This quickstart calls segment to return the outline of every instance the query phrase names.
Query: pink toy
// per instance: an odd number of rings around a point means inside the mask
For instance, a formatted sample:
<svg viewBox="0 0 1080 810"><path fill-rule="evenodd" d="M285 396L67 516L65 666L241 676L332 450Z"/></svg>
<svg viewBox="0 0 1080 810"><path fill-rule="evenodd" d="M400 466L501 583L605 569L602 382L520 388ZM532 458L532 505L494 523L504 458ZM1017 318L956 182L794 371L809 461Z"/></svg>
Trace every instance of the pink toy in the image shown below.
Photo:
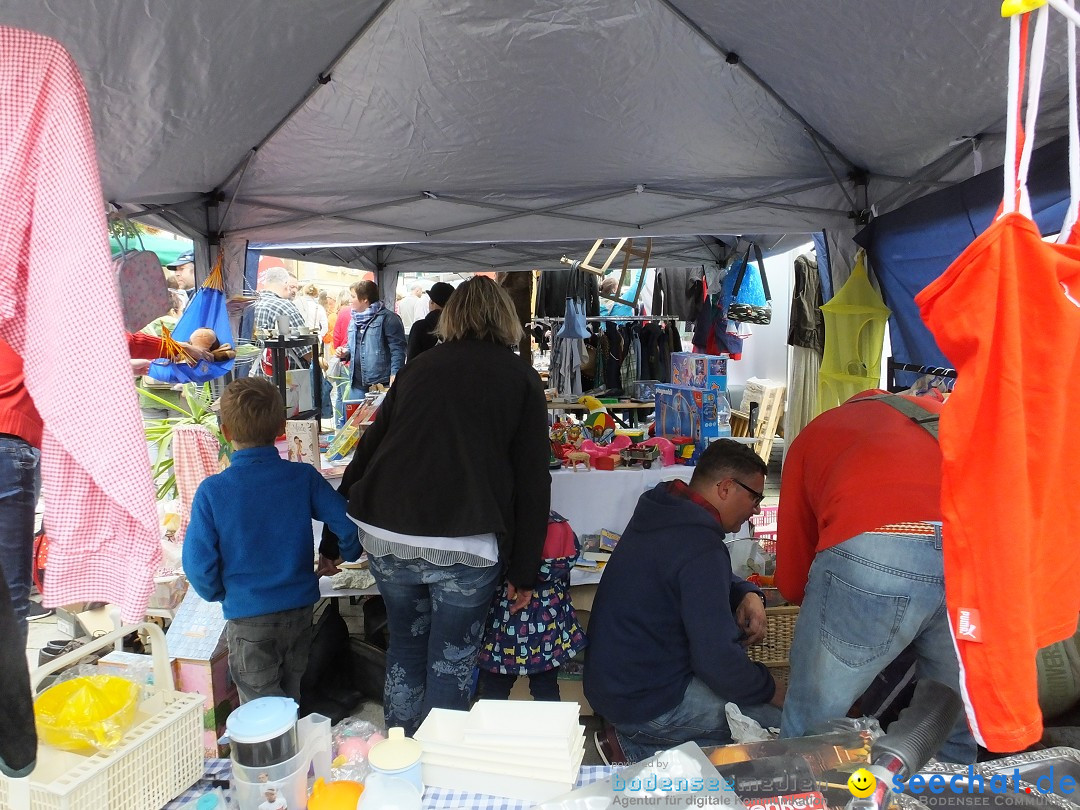
<svg viewBox="0 0 1080 810"><path fill-rule="evenodd" d="M655 446L659 449L663 466L669 466L675 464L675 452L673 443L668 439L661 437L654 437L639 443L642 445L651 446Z"/></svg>
<svg viewBox="0 0 1080 810"><path fill-rule="evenodd" d="M338 755L348 760L353 760L362 758L366 756L370 747L370 742L361 737L349 737L341 740L338 746Z"/></svg>
<svg viewBox="0 0 1080 810"><path fill-rule="evenodd" d="M584 440L581 444L579 449L589 455L591 460L595 462L596 459L607 456L619 457L619 450L632 444L631 440L627 436L619 435L614 438L611 443L601 446L589 439Z"/></svg>

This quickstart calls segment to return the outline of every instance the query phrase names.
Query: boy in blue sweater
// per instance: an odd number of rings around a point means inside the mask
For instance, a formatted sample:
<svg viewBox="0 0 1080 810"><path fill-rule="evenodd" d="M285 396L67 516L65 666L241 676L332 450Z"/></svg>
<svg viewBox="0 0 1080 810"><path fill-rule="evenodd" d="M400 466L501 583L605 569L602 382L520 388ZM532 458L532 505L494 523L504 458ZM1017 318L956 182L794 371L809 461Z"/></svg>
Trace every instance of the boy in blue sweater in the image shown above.
<svg viewBox="0 0 1080 810"><path fill-rule="evenodd" d="M353 560L361 555L357 526L346 516L346 502L311 464L282 460L273 442L284 430L284 404L276 386L264 378L243 378L230 383L222 396L219 416L222 432L235 449L228 469L203 481L196 493L183 547L183 568L192 587L205 600L222 602L227 625L230 670L242 703L262 696L288 696L299 701L300 682L306 666L312 635L312 607L320 594L315 570L312 519L324 521L341 539L340 550L344 559Z"/></svg>

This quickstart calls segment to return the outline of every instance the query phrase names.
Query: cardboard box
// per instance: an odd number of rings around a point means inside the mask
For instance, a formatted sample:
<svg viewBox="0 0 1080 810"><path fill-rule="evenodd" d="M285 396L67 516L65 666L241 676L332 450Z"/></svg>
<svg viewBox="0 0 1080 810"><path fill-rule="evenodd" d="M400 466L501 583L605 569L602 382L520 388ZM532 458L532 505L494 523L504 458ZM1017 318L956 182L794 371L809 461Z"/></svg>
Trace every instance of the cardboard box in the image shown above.
<svg viewBox="0 0 1080 810"><path fill-rule="evenodd" d="M84 604L80 603L56 608L55 611L57 632L64 636L71 638L76 638L82 635L80 624L77 618L77 614L84 608Z"/></svg>
<svg viewBox="0 0 1080 810"><path fill-rule="evenodd" d="M166 635L176 687L180 691L204 695L203 747L206 758L228 757L228 746L219 746L217 740L225 733L225 722L232 709L239 705L237 690L229 675L226 624L219 603L206 603L193 590L189 590L179 607Z"/></svg>
<svg viewBox="0 0 1080 810"><path fill-rule="evenodd" d="M669 439L690 438L699 449L704 449L711 440L720 436L718 417L718 398L726 395L718 391L666 384L656 385L656 435Z"/></svg>
<svg viewBox="0 0 1080 810"><path fill-rule="evenodd" d="M671 384L707 390L714 390L723 392L727 391L727 357L686 352L677 352L671 354Z"/></svg>
<svg viewBox="0 0 1080 810"><path fill-rule="evenodd" d="M286 423L285 435L289 461L307 462L321 469L318 438L319 430L318 422L313 419L303 420L288 419Z"/></svg>
<svg viewBox="0 0 1080 810"><path fill-rule="evenodd" d="M79 638L100 636L120 627L119 609L112 605L105 605L94 610L85 610L85 603L78 603L64 607L56 608L57 631L61 634L71 638Z"/></svg>

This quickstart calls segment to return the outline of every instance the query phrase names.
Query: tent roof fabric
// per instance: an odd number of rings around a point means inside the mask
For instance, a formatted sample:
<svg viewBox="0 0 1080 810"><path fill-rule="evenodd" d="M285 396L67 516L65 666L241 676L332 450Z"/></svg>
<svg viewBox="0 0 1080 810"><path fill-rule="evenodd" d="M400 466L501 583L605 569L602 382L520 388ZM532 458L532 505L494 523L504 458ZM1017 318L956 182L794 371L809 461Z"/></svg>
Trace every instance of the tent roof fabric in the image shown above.
<svg viewBox="0 0 1080 810"><path fill-rule="evenodd" d="M530 243L603 237L805 233L824 229L852 230L871 205L881 212L1001 162L1008 27L995 2L957 3L923 0L820 4L772 0L632 0L628 2L527 0L486 3L473 0L144 0L135 7L121 0L1 1L3 22L49 34L71 50L88 86L106 197L129 215L149 211L190 236L242 237L258 244L410 244L444 256L466 244ZM1066 88L1063 22L1052 26L1041 121L1049 130L1064 123Z"/></svg>

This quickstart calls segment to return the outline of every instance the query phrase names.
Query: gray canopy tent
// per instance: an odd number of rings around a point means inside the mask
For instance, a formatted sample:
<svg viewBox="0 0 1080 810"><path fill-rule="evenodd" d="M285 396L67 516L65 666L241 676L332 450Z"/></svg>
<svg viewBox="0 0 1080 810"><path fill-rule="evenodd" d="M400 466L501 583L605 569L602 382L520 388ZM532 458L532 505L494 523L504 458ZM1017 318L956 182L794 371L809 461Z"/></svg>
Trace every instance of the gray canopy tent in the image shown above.
<svg viewBox="0 0 1080 810"><path fill-rule="evenodd" d="M476 2L472 0L51 0L47 3L0 0L0 22L52 35L72 52L88 86L105 196L118 212L164 225L196 239L203 268L208 246L224 242L380 272L389 281L400 270L527 269L605 236L672 237L671 254L685 264L719 260L724 234L787 234L826 231L841 254L850 250L850 235L869 217L1002 162L1008 24L998 15L999 0L799 3L788 0L609 0ZM1044 83L1040 141L1061 133L1065 118L1066 86L1063 24L1055 20ZM235 290L242 263L230 262L227 284Z"/></svg>

